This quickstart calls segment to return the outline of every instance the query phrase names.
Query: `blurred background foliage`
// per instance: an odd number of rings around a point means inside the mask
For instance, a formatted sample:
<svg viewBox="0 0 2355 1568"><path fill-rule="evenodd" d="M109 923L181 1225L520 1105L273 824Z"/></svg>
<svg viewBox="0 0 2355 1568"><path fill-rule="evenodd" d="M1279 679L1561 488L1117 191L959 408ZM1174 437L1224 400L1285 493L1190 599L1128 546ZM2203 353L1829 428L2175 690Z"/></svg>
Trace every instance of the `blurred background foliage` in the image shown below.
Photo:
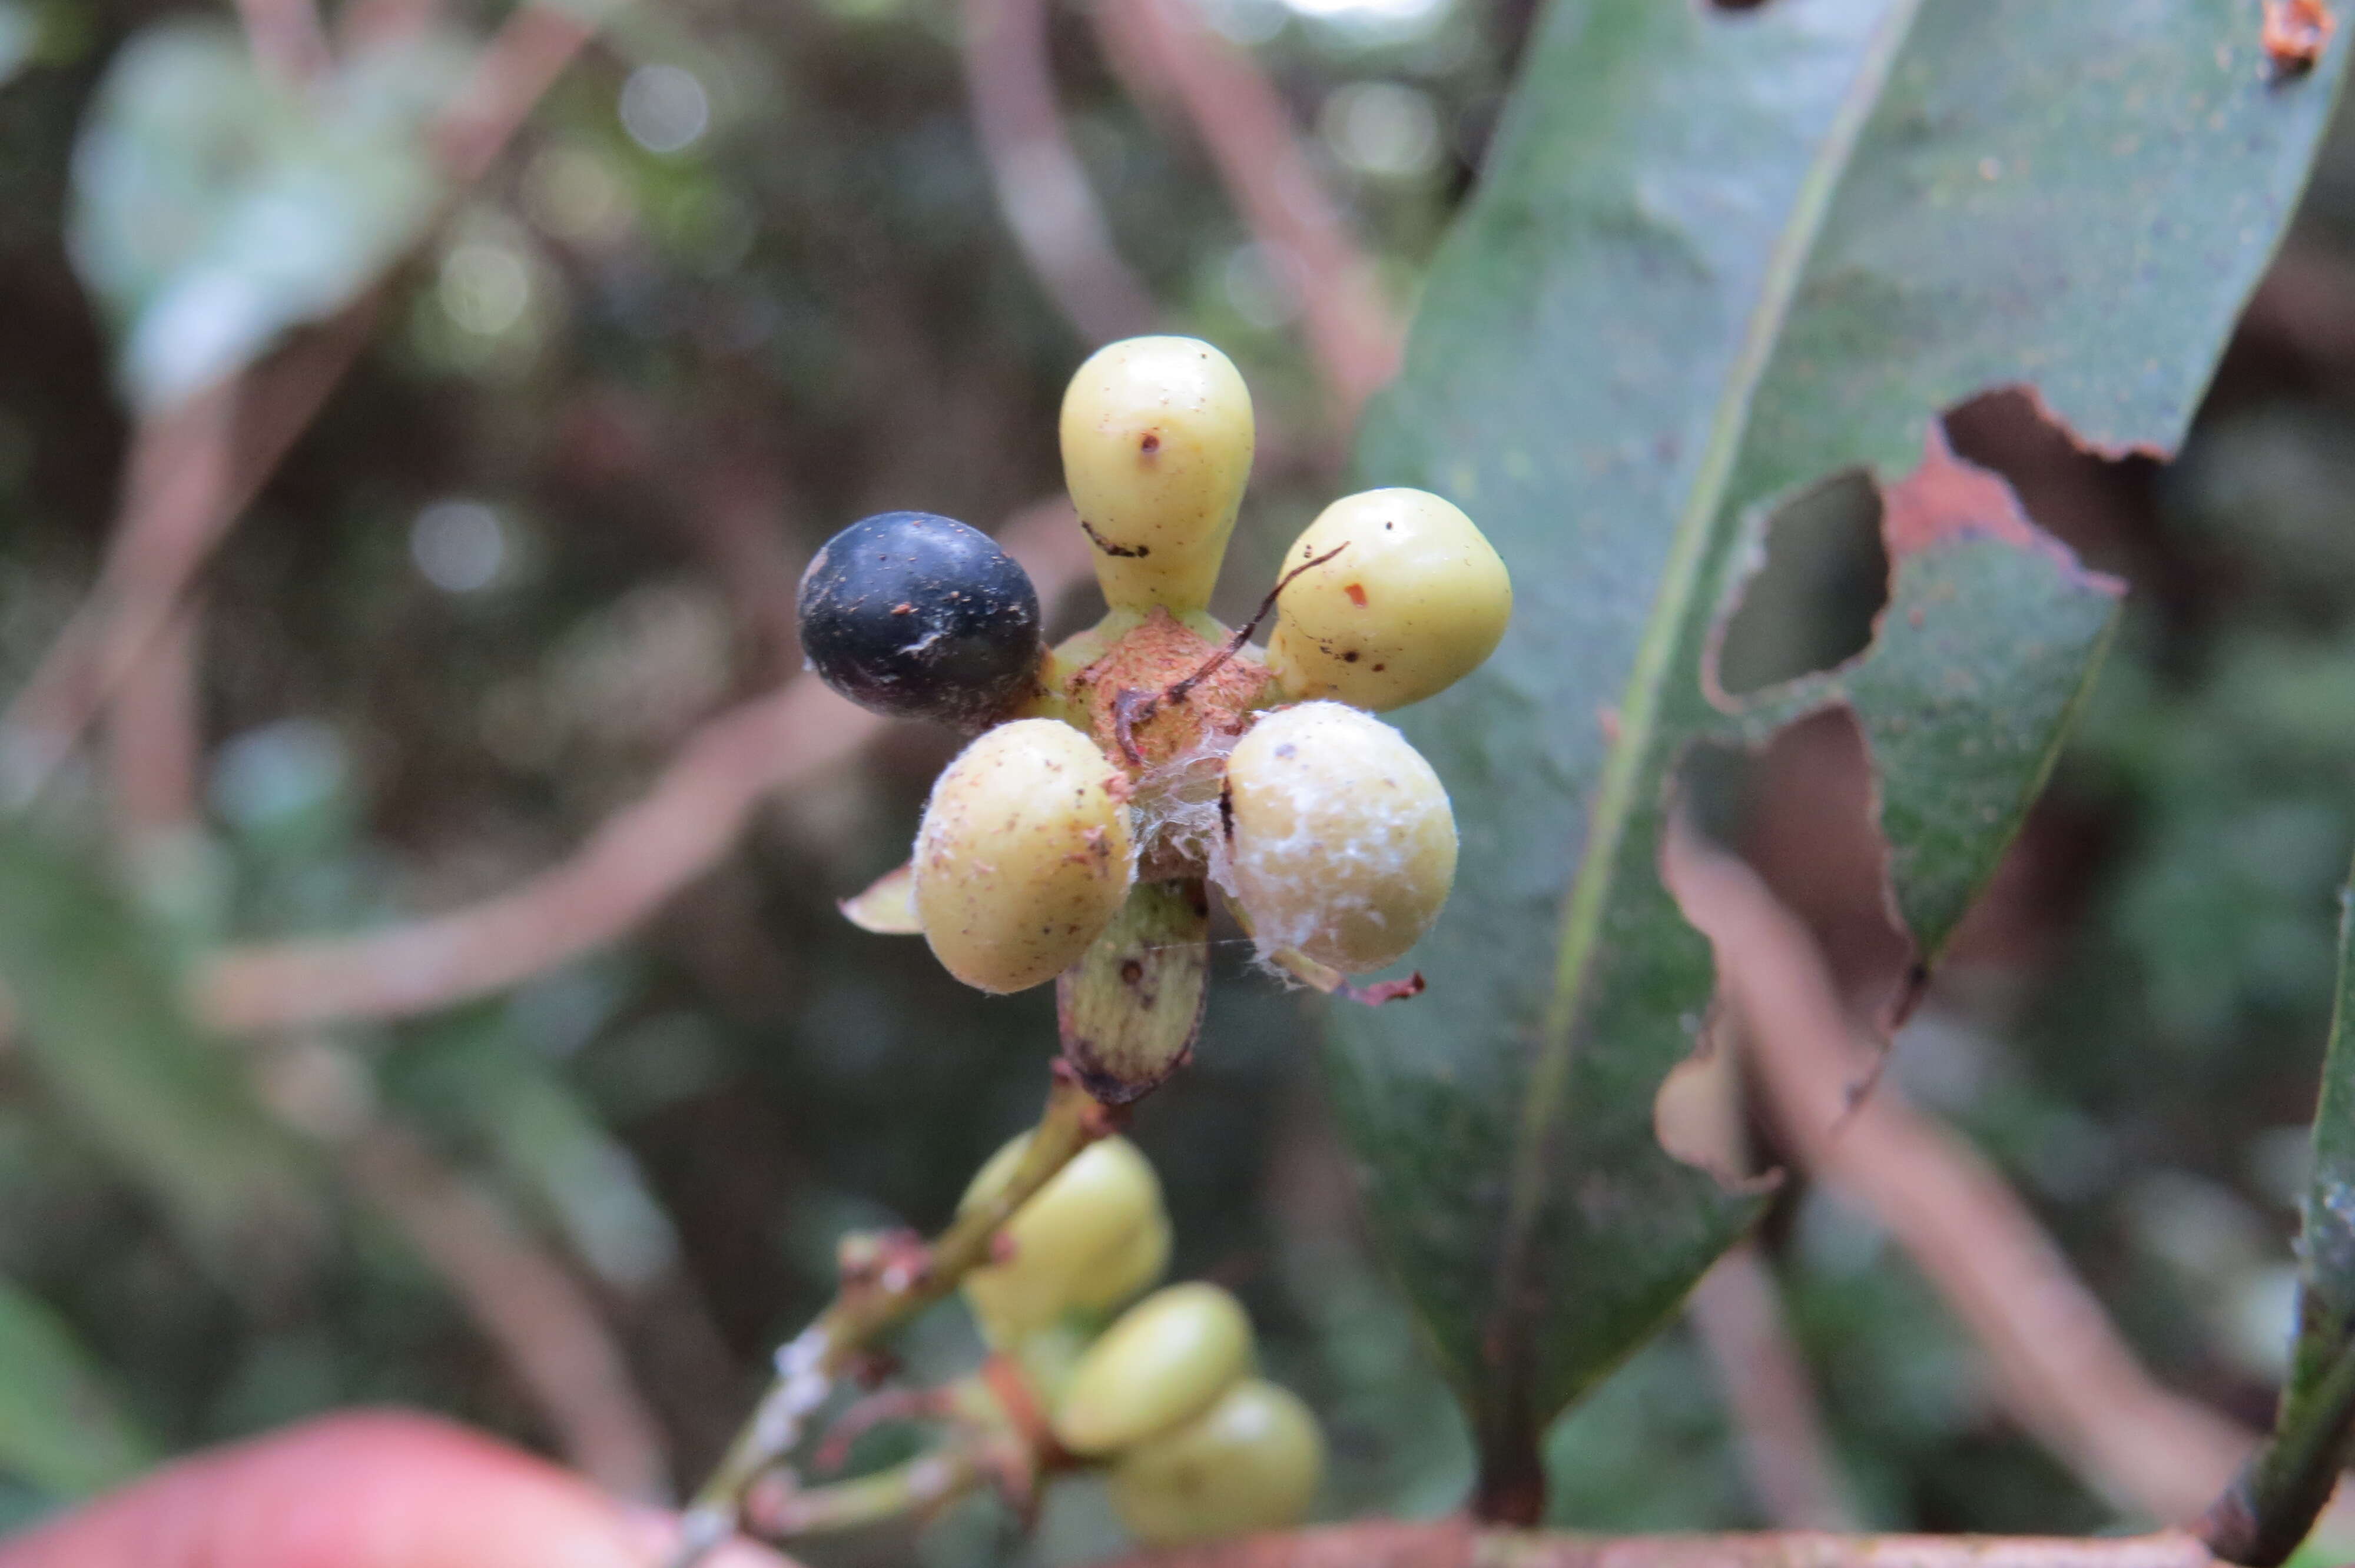
<svg viewBox="0 0 2355 1568"><path fill-rule="evenodd" d="M489 895L559 856L642 790L696 724L793 673L790 587L817 541L868 511L921 506L990 525L1058 488L1052 416L1083 352L1012 243L974 134L949 0L709 1L615 8L486 180L451 198L417 132L502 11L465 0L347 72L328 109L296 112L257 76L227 11L125 0L0 0L0 683L16 689L87 590L117 501L129 409L165 400L392 271L365 355L204 577L200 779L179 821L143 818L78 763L0 853L0 964L16 1001L0 1091L0 1501L22 1520L176 1452L357 1401L414 1403L545 1445L555 1436L400 1208L421 1167L551 1255L585 1295L653 1415L661 1479L691 1484L743 1412L771 1349L825 1299L843 1230L942 1220L976 1163L1034 1114L1054 1027L1045 995L979 1001L911 945L853 931L832 905L900 858L947 736L906 729L767 805L743 844L625 945L434 1016L236 1044L197 1034L169 986L174 965L227 940L357 929ZM2355 823L2355 130L2335 137L2292 245L2252 311L2192 445L2170 470L2077 454L1999 398L1956 420L1963 450L2010 474L2041 521L2135 586L2129 626L2047 803L1896 1054L1899 1081L1978 1140L2029 1197L2164 1381L2259 1424L2283 1366L2296 1197L2328 990L2333 903ZM1228 959L1197 1065L1145 1107L1134 1131L1167 1184L1181 1275L1220 1278L1251 1303L1269 1370L1318 1406L1335 1443L1325 1514L1444 1511L1469 1477L1458 1420L1363 1243L1295 997ZM2073 1531L2115 1517L2003 1419L1966 1337L1864 1213L1802 1182L1788 1185L1764 1235L1859 1519L1881 1528ZM1074 7L1050 31L1060 101L1118 245L1170 328L1213 338L1242 366L1262 409L1262 458L1222 609L1243 614L1276 551L1336 488L1340 435L1303 345L1295 297L1171 104L1138 89ZM1205 0L1208 20L1268 73L1401 313L1477 163L1528 16L1519 0ZM1682 1328L1637 1357L1550 1444L1558 1521L1619 1529L1760 1524L1708 1356ZM1880 589L1868 535L1792 521L1741 629L1755 682L1853 651ZM1839 752L1798 736L1766 760L1747 832L1849 974L1885 953L1869 880L1843 874L1807 810ZM922 1536L926 1562L1076 1562L1117 1544L1102 1498L1069 1485L1027 1542L993 1503L961 1508ZM978 1350L953 1305L908 1337L911 1373L961 1370ZM812 1555L903 1557L898 1536ZM1060 630L1092 617L1088 588L1059 608Z"/></svg>

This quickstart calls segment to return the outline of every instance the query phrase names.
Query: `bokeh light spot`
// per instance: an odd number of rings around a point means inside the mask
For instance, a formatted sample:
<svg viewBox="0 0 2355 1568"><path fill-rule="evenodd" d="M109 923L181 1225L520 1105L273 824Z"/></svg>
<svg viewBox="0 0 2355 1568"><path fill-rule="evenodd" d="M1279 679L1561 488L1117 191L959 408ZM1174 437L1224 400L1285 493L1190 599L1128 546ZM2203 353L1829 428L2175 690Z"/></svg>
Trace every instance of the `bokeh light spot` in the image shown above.
<svg viewBox="0 0 2355 1568"><path fill-rule="evenodd" d="M620 94L619 113L624 130L639 145L659 155L683 152L703 137L710 124L710 101L703 83L694 73L673 64L650 64L634 70L626 79Z"/></svg>
<svg viewBox="0 0 2355 1568"><path fill-rule="evenodd" d="M503 574L510 556L506 528L495 508L476 500L456 498L434 503L419 512L410 530L410 545L412 560L421 575L442 590L458 594L474 593L494 585Z"/></svg>

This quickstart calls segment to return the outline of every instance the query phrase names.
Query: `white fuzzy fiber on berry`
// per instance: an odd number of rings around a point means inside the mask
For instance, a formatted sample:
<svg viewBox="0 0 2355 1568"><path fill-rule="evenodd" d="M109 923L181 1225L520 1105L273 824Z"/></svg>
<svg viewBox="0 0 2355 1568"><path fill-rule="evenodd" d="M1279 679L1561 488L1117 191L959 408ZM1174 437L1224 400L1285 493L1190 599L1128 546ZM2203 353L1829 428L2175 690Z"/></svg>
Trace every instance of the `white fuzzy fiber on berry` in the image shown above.
<svg viewBox="0 0 2355 1568"><path fill-rule="evenodd" d="M1248 916L1263 958L1289 948L1347 974L1378 969L1400 959L1433 923L1452 886L1458 843L1449 800L1434 771L1397 730L1363 712L1337 703L1308 703L1267 713L1241 737L1228 758L1226 863L1220 879Z"/></svg>
<svg viewBox="0 0 2355 1568"><path fill-rule="evenodd" d="M1188 874L1207 875L1220 886L1232 888L1227 874L1223 813L1220 802L1229 758L1238 736L1214 730L1191 750L1143 771L1131 797L1141 862L1149 866L1183 866Z"/></svg>

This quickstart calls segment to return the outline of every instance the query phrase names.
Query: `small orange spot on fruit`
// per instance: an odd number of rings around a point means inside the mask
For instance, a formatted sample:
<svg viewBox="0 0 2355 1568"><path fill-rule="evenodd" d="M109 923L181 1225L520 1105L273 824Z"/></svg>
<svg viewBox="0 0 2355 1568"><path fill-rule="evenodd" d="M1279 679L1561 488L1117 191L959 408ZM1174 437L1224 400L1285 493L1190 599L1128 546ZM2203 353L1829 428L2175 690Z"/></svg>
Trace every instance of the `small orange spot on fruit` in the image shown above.
<svg viewBox="0 0 2355 1568"><path fill-rule="evenodd" d="M2274 67L2284 73L2300 73L2311 69L2326 50L2336 26L2336 20L2325 0L2264 0L2261 43Z"/></svg>
<svg viewBox="0 0 2355 1568"><path fill-rule="evenodd" d="M1355 607L1365 608L1369 599L1362 584L1351 583L1345 587L1344 592Z"/></svg>

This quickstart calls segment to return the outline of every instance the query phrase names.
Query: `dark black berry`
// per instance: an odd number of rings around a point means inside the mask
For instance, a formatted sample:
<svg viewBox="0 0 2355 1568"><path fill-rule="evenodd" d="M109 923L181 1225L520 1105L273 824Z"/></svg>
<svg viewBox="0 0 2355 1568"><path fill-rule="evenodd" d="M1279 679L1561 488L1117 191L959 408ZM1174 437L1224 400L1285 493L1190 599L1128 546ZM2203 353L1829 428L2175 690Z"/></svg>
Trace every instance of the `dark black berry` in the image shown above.
<svg viewBox="0 0 2355 1568"><path fill-rule="evenodd" d="M977 728L1004 715L1034 682L1041 653L1039 606L1028 573L985 535L951 518L918 512L892 512L865 518L837 534L817 554L801 580L797 606L801 641L809 664L833 688L869 710Z"/></svg>

